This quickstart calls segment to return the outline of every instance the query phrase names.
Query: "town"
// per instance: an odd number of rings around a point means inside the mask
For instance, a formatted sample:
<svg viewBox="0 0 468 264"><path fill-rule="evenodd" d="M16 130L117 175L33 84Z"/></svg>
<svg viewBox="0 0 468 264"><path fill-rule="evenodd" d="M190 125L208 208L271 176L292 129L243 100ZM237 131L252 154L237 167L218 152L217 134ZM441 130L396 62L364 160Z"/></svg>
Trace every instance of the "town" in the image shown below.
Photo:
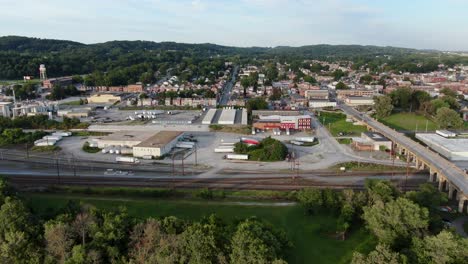
<svg viewBox="0 0 468 264"><path fill-rule="evenodd" d="M424 13L441 15L425 25L410 24L409 20L423 19L419 14L406 15L396 3L293 1L154 1L102 3L85 0L81 3L7 3L9 11L1 11L0 56L0 255L1 263L134 263L198 263L240 264L331 263L377 264L386 263L467 263L468 257L468 55L463 27L453 38L454 25L463 24L463 13L432 2L417 5ZM450 7L465 11L468 5L456 0ZM46 9L52 16L35 18ZM52 36L48 38L16 36Z"/></svg>

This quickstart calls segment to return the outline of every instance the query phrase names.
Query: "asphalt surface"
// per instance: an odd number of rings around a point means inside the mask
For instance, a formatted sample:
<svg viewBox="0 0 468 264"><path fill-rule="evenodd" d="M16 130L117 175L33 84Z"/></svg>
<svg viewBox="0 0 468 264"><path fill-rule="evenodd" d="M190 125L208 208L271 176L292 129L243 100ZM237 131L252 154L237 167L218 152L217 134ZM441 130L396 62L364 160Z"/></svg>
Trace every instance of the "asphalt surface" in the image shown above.
<svg viewBox="0 0 468 264"><path fill-rule="evenodd" d="M235 66L233 70L231 80L228 82L227 82L222 91L222 95L219 101L219 105L227 105L227 104L229 101L231 94L232 89L236 82L236 78L239 67L237 66Z"/></svg>
<svg viewBox="0 0 468 264"><path fill-rule="evenodd" d="M393 141L406 147L411 152L417 155L420 159L433 166L440 172L464 194L468 194L468 175L462 170L454 164L440 156L439 154L423 146L407 137L403 134L396 131L384 125L365 114L359 112L351 107L341 104L340 107L345 113L352 116L358 120L362 121L375 129Z"/></svg>

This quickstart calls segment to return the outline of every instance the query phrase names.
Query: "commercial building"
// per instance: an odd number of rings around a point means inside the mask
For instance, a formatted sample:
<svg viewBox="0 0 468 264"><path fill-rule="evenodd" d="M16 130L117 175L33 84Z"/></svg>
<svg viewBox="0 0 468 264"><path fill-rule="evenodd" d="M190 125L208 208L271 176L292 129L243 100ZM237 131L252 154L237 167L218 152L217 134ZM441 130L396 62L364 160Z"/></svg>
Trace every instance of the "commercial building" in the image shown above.
<svg viewBox="0 0 468 264"><path fill-rule="evenodd" d="M159 157L164 155L170 152L176 145L179 139L179 138L183 136L183 132L177 131L161 131L156 134L138 144L133 147L133 157L145 157L149 156L154 157Z"/></svg>
<svg viewBox="0 0 468 264"><path fill-rule="evenodd" d="M337 105L337 103L333 101L325 100L310 100L309 103L309 107L312 108L319 108L332 107L336 107Z"/></svg>
<svg viewBox="0 0 468 264"><path fill-rule="evenodd" d="M120 95L108 94L96 94L87 98L89 104L113 104L119 101L121 101L122 97Z"/></svg>
<svg viewBox="0 0 468 264"><path fill-rule="evenodd" d="M306 130L311 128L311 117L308 115L290 116L286 116L272 115L270 116L259 116L259 119L254 121L253 126L255 129L268 130L272 129L293 130Z"/></svg>
<svg viewBox="0 0 468 264"><path fill-rule="evenodd" d="M57 85L61 86L65 86L72 85L72 77L60 77L58 78L52 78L44 80L42 84L43 87L49 89L53 88L53 86Z"/></svg>
<svg viewBox="0 0 468 264"><path fill-rule="evenodd" d="M117 132L97 140L97 144L99 148L114 147L118 146L126 148L131 148L137 145L154 135L154 132L139 132L123 131L121 132Z"/></svg>
<svg viewBox="0 0 468 264"><path fill-rule="evenodd" d="M66 109L58 110L57 112L57 116L60 117L67 117L72 118L74 117L79 118L88 117L92 109L89 107L86 107L82 108L78 108Z"/></svg>
<svg viewBox="0 0 468 264"><path fill-rule="evenodd" d="M12 102L0 102L0 116L7 117L11 117L12 113L11 108L13 104Z"/></svg>
<svg viewBox="0 0 468 264"><path fill-rule="evenodd" d="M447 138L437 134L433 133L417 133L416 138L422 141L428 146L443 156L452 161L468 161L468 138Z"/></svg>
<svg viewBox="0 0 468 264"><path fill-rule="evenodd" d="M306 90L304 95L305 95L306 98L311 99L327 100L329 97L329 91L327 90Z"/></svg>
<svg viewBox="0 0 468 264"><path fill-rule="evenodd" d="M350 97L371 97L371 98L377 94L376 91L372 90L352 89L348 90L337 90L336 93L338 99L344 99Z"/></svg>
<svg viewBox="0 0 468 264"><path fill-rule="evenodd" d="M348 97L345 99L345 103L350 106L361 106L370 105L374 105L374 99L371 97Z"/></svg>

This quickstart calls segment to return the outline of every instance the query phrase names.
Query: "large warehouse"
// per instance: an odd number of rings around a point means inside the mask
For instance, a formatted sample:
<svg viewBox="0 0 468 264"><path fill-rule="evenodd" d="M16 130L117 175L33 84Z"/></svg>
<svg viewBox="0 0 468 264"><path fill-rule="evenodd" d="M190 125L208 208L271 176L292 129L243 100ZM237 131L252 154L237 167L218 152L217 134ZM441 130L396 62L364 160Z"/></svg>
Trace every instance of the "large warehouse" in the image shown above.
<svg viewBox="0 0 468 264"><path fill-rule="evenodd" d="M147 156L158 157L162 156L170 152L175 146L178 142L179 138L183 136L183 132L177 131L161 131L156 134L145 140L137 145L133 146L133 157L143 157Z"/></svg>
<svg viewBox="0 0 468 264"><path fill-rule="evenodd" d="M416 138L420 140L425 143L425 144L439 153L443 156L452 161L468 161L468 138L446 138L437 134L433 133L417 133Z"/></svg>
<svg viewBox="0 0 468 264"><path fill-rule="evenodd" d="M141 143L142 142L147 139L154 135L154 132L138 132L124 131L122 132L117 132L102 138L98 139L97 142L99 148L114 147L118 146L122 147L126 147L130 148Z"/></svg>

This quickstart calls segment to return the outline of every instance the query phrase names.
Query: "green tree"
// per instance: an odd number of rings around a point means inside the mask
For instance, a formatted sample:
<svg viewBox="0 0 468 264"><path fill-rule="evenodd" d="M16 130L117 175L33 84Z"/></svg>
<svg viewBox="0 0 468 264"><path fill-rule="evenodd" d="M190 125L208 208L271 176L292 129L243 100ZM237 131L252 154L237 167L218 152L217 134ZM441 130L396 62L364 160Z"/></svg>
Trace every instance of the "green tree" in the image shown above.
<svg viewBox="0 0 468 264"><path fill-rule="evenodd" d="M405 194L405 197L423 207L430 208L436 207L446 203L448 200L447 194L439 191L436 187L429 183L425 183L420 185L418 191L410 191Z"/></svg>
<svg viewBox="0 0 468 264"><path fill-rule="evenodd" d="M6 197L3 204L0 209L0 257L1 263L40 263L40 257L39 248L35 239L38 232L34 222L32 220L32 215L23 204L20 200L10 197Z"/></svg>
<svg viewBox="0 0 468 264"><path fill-rule="evenodd" d="M353 255L352 264L395 264L406 263L406 258L405 256L391 250L387 245L383 244L378 244L375 249L366 256L360 253L356 252Z"/></svg>
<svg viewBox="0 0 468 264"><path fill-rule="evenodd" d="M364 213L362 217L365 221L369 229L376 235L380 242L390 245L396 245L400 246L405 245L414 237L421 237L426 233L429 221L428 209L419 207L420 206L405 198L398 198L397 200L393 200L386 203L379 201L373 205L364 208Z"/></svg>
<svg viewBox="0 0 468 264"><path fill-rule="evenodd" d="M45 224L44 238L46 243L46 248L47 256L51 259L55 259L59 263L64 263L71 251L73 244L73 239L71 227L68 224L56 221L50 221Z"/></svg>
<svg viewBox="0 0 468 264"><path fill-rule="evenodd" d="M400 87L402 88L398 88L390 93L390 96L392 99L394 106L400 108L404 111L412 110L416 110L414 109L410 109L411 104L412 92L411 88L407 87Z"/></svg>
<svg viewBox="0 0 468 264"><path fill-rule="evenodd" d="M376 112L376 117L379 119L385 118L391 114L393 109L392 101L391 97L387 96L378 96L374 97L374 108Z"/></svg>
<svg viewBox="0 0 468 264"><path fill-rule="evenodd" d="M463 125L463 120L457 112L453 110L446 107L443 107L438 110L437 109L437 114L435 118L436 123L442 128L461 128Z"/></svg>
<svg viewBox="0 0 468 264"><path fill-rule="evenodd" d="M347 86L347 85L340 81L335 87L336 90L345 90L350 88Z"/></svg>
<svg viewBox="0 0 468 264"><path fill-rule="evenodd" d="M324 204L324 202L321 190L316 188L305 188L298 191L296 196L301 205L307 210L307 212L314 214L321 210Z"/></svg>
<svg viewBox="0 0 468 264"><path fill-rule="evenodd" d="M448 88L444 88L440 90L440 93L450 97L456 98L458 94L453 90Z"/></svg>
<svg viewBox="0 0 468 264"><path fill-rule="evenodd" d="M190 226L183 232L181 236L183 248L184 255L188 261L188 263L196 264L215 263L217 262L217 258L223 253L220 250L220 246L217 242L217 236L218 236L216 227L212 225L199 223L195 223Z"/></svg>
<svg viewBox="0 0 468 264"><path fill-rule="evenodd" d="M231 245L230 264L254 264L269 263L276 259L280 259L283 253L282 249L285 245L285 241L281 241L269 227L255 219L248 219L238 224L231 240Z"/></svg>
<svg viewBox="0 0 468 264"><path fill-rule="evenodd" d="M460 263L465 263L468 258L468 239L461 238L448 231L443 231L435 236L427 236L421 239L419 238L414 238L411 250L415 257L415 263L432 263L437 264Z"/></svg>
<svg viewBox="0 0 468 264"><path fill-rule="evenodd" d="M373 77L371 75L367 74L367 75L362 76L359 81L362 84L368 85L369 84L373 81Z"/></svg>
<svg viewBox="0 0 468 264"><path fill-rule="evenodd" d="M312 84L316 84L317 82L317 80L313 77L308 75L304 77L304 81L309 83Z"/></svg>

